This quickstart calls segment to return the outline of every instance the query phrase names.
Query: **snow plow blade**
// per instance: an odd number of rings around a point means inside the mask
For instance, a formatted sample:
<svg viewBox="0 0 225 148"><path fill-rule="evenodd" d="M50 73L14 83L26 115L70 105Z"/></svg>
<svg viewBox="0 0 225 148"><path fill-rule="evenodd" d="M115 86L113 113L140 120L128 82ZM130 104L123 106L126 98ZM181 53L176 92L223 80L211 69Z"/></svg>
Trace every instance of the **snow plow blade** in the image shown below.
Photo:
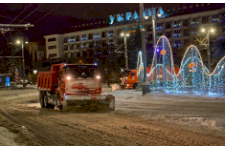
<svg viewBox="0 0 225 148"><path fill-rule="evenodd" d="M79 108L91 110L96 110L101 109L114 111L115 109L115 97L111 95L92 95L88 96L80 95L67 95L69 96L65 96L63 103L63 108L62 106L63 111L67 111Z"/></svg>

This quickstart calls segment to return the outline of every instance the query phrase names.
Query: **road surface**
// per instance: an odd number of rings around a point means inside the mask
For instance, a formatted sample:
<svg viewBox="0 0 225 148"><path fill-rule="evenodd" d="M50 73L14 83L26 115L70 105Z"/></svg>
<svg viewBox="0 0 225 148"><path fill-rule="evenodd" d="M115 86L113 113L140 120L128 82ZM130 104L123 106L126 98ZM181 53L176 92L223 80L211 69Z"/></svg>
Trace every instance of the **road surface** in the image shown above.
<svg viewBox="0 0 225 148"><path fill-rule="evenodd" d="M60 146L64 145L83 146L95 145L112 146L137 146L141 145L148 146L163 145L161 146L205 145L225 145L225 98L221 97L212 97L189 95L151 94L145 96L141 96L141 92L133 90L117 91L110 93L116 96L116 109L114 112L102 111L96 111L92 112L87 110L79 110L68 112L63 112L56 109L41 109L38 100L38 94L36 89L32 88L25 90L0 90L0 126L5 132L5 136L1 135L1 139L9 139L1 143L0 145L23 145Z"/></svg>

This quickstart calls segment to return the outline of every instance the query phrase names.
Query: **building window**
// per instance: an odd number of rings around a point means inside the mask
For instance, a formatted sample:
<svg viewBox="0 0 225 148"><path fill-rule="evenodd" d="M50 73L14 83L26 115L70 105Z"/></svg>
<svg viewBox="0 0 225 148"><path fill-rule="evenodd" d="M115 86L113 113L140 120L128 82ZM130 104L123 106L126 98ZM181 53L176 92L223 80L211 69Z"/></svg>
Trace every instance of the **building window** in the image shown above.
<svg viewBox="0 0 225 148"><path fill-rule="evenodd" d="M162 23L157 23L156 25L156 29L157 31L162 30Z"/></svg>
<svg viewBox="0 0 225 148"><path fill-rule="evenodd" d="M68 58L68 53L65 53L65 58Z"/></svg>
<svg viewBox="0 0 225 148"><path fill-rule="evenodd" d="M114 44L114 40L112 39L110 39L108 43L108 45L113 45Z"/></svg>
<svg viewBox="0 0 225 148"><path fill-rule="evenodd" d="M80 41L80 36L76 36L76 41Z"/></svg>
<svg viewBox="0 0 225 148"><path fill-rule="evenodd" d="M79 42L77 45L77 49L80 49L81 48L81 44Z"/></svg>
<svg viewBox="0 0 225 148"><path fill-rule="evenodd" d="M180 48L181 47L181 43L180 40L175 40L174 43L174 47Z"/></svg>
<svg viewBox="0 0 225 148"><path fill-rule="evenodd" d="M152 34L148 34L148 41L152 41L153 39L153 35Z"/></svg>
<svg viewBox="0 0 225 148"><path fill-rule="evenodd" d="M180 30L175 30L173 35L176 39L176 37L180 37Z"/></svg>
<svg viewBox="0 0 225 148"><path fill-rule="evenodd" d="M213 15L212 17L212 21L213 23L218 22L219 22L219 18L218 15Z"/></svg>
<svg viewBox="0 0 225 148"><path fill-rule="evenodd" d="M81 46L81 48L87 48L87 43L83 43Z"/></svg>
<svg viewBox="0 0 225 148"><path fill-rule="evenodd" d="M64 45L64 51L67 51L68 49L68 45Z"/></svg>
<svg viewBox="0 0 225 148"><path fill-rule="evenodd" d="M161 38L159 37L162 36L162 33L157 33L157 39Z"/></svg>
<svg viewBox="0 0 225 148"><path fill-rule="evenodd" d="M166 36L167 38L171 38L171 31L167 32L166 31Z"/></svg>
<svg viewBox="0 0 225 148"><path fill-rule="evenodd" d="M113 37L113 30L112 30L108 32L108 37Z"/></svg>
<svg viewBox="0 0 225 148"><path fill-rule="evenodd" d="M197 17L195 18L193 18L191 24L192 25L198 25L199 23L199 18Z"/></svg>
<svg viewBox="0 0 225 148"><path fill-rule="evenodd" d="M49 37L48 42L56 41L56 38L50 38Z"/></svg>
<svg viewBox="0 0 225 148"><path fill-rule="evenodd" d="M190 30L188 29L184 29L184 35L182 36L189 36L189 34Z"/></svg>
<svg viewBox="0 0 225 148"><path fill-rule="evenodd" d="M203 16L202 19L202 24L204 24L208 23L208 20L209 16Z"/></svg>
<svg viewBox="0 0 225 148"><path fill-rule="evenodd" d="M83 57L87 57L87 52L84 51L83 53Z"/></svg>
<svg viewBox="0 0 225 148"><path fill-rule="evenodd" d="M190 43L190 39L184 39L184 44L189 44Z"/></svg>
<svg viewBox="0 0 225 148"><path fill-rule="evenodd" d="M81 38L81 41L86 41L86 34L83 34Z"/></svg>
<svg viewBox="0 0 225 148"><path fill-rule="evenodd" d="M92 41L93 42L89 42L89 48L93 48L94 46L94 42Z"/></svg>
<svg viewBox="0 0 225 148"><path fill-rule="evenodd" d="M93 39L93 34L89 34L88 39L91 40Z"/></svg>
<svg viewBox="0 0 225 148"><path fill-rule="evenodd" d="M77 57L81 57L81 55L79 51L77 54Z"/></svg>
<svg viewBox="0 0 225 148"><path fill-rule="evenodd" d="M75 53L73 53L75 52L71 53L71 58L75 58Z"/></svg>
<svg viewBox="0 0 225 148"><path fill-rule="evenodd" d="M55 54L49 54L49 58L53 58L57 56L56 52Z"/></svg>
<svg viewBox="0 0 225 148"><path fill-rule="evenodd" d="M102 32L102 38L105 38L106 36L106 32Z"/></svg>
<svg viewBox="0 0 225 148"><path fill-rule="evenodd" d="M75 37L73 36L72 35L69 39L69 43L75 42Z"/></svg>
<svg viewBox="0 0 225 148"><path fill-rule="evenodd" d="M54 49L56 49L56 45L52 45L54 46L48 46L48 48L49 50Z"/></svg>
<svg viewBox="0 0 225 148"><path fill-rule="evenodd" d="M64 38L64 43L68 43L69 38L67 37Z"/></svg>
<svg viewBox="0 0 225 148"><path fill-rule="evenodd" d="M95 47L100 47L100 43L101 45L100 41L96 41L95 43Z"/></svg>
<svg viewBox="0 0 225 148"><path fill-rule="evenodd" d="M147 31L152 31L152 25L150 24L151 25L147 25Z"/></svg>
<svg viewBox="0 0 225 148"><path fill-rule="evenodd" d="M177 28L181 27L180 20L176 21L174 21L173 27L176 28Z"/></svg>
<svg viewBox="0 0 225 148"><path fill-rule="evenodd" d="M189 19L185 19L187 20L183 20L183 27L185 27L189 26Z"/></svg>
<svg viewBox="0 0 225 148"><path fill-rule="evenodd" d="M94 38L95 39L100 39L100 37L99 33L95 33Z"/></svg>
<svg viewBox="0 0 225 148"><path fill-rule="evenodd" d="M74 48L74 44L70 44L70 50L73 50Z"/></svg>
<svg viewBox="0 0 225 148"><path fill-rule="evenodd" d="M165 28L167 29L171 28L171 22L166 22Z"/></svg>
<svg viewBox="0 0 225 148"><path fill-rule="evenodd" d="M106 42L106 40L102 40L102 45L103 47L107 45Z"/></svg>

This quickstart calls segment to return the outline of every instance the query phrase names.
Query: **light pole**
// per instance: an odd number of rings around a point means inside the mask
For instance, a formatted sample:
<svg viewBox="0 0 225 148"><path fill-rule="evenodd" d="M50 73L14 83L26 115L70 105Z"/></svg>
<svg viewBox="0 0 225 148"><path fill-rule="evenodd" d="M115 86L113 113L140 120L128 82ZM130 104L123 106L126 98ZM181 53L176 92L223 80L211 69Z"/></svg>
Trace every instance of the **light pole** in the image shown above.
<svg viewBox="0 0 225 148"><path fill-rule="evenodd" d="M128 60L127 47L127 36L128 38L130 34L128 33L121 33L120 36L123 37L124 37L124 41L125 53L125 62L126 70L130 69L128 67Z"/></svg>
<svg viewBox="0 0 225 148"><path fill-rule="evenodd" d="M207 48L208 62L208 66L210 73L211 71L211 66L210 53L211 55L210 50L210 33L214 33L214 29L212 27L209 31L207 28L207 30L204 28L203 27L201 31L204 32L202 33L207 32L207 37L206 35L207 39L207 42L209 42L205 45L209 46Z"/></svg>
<svg viewBox="0 0 225 148"><path fill-rule="evenodd" d="M151 11L152 21L153 36L153 48L155 52L156 50L155 51L156 46L156 34L155 19L156 21L155 11L156 7L152 7ZM157 86L158 79L157 74L157 66L156 68L157 64L157 52L154 53L155 65L155 72L156 78L155 89ZM158 17L161 17L161 15L159 12Z"/></svg>
<svg viewBox="0 0 225 148"><path fill-rule="evenodd" d="M25 66L24 61L25 63L24 56L24 41L22 37L22 42L19 40L18 39L16 43L19 44L21 43L22 47L22 57L23 61L22 59L23 67L23 87L25 87ZM26 44L28 44L27 40L25 43Z"/></svg>
<svg viewBox="0 0 225 148"><path fill-rule="evenodd" d="M144 70L144 82L142 84L142 91L144 96L145 94L150 92L149 88L150 84L148 81L147 76L147 69L146 71L147 65L146 52L146 48L145 33L145 27L143 14L144 8L143 3L140 3L140 11L141 23L142 27L141 31L141 35L142 51L143 60Z"/></svg>

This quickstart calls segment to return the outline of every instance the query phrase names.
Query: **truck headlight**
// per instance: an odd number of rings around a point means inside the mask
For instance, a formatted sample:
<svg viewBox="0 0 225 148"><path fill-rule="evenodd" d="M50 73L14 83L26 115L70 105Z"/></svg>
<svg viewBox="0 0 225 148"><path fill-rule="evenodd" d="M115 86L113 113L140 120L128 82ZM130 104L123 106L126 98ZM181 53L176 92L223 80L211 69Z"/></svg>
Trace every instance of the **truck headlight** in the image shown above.
<svg viewBox="0 0 225 148"><path fill-rule="evenodd" d="M97 79L100 79L100 76L96 76Z"/></svg>
<svg viewBox="0 0 225 148"><path fill-rule="evenodd" d="M72 78L69 76L67 76L67 80L70 80Z"/></svg>

